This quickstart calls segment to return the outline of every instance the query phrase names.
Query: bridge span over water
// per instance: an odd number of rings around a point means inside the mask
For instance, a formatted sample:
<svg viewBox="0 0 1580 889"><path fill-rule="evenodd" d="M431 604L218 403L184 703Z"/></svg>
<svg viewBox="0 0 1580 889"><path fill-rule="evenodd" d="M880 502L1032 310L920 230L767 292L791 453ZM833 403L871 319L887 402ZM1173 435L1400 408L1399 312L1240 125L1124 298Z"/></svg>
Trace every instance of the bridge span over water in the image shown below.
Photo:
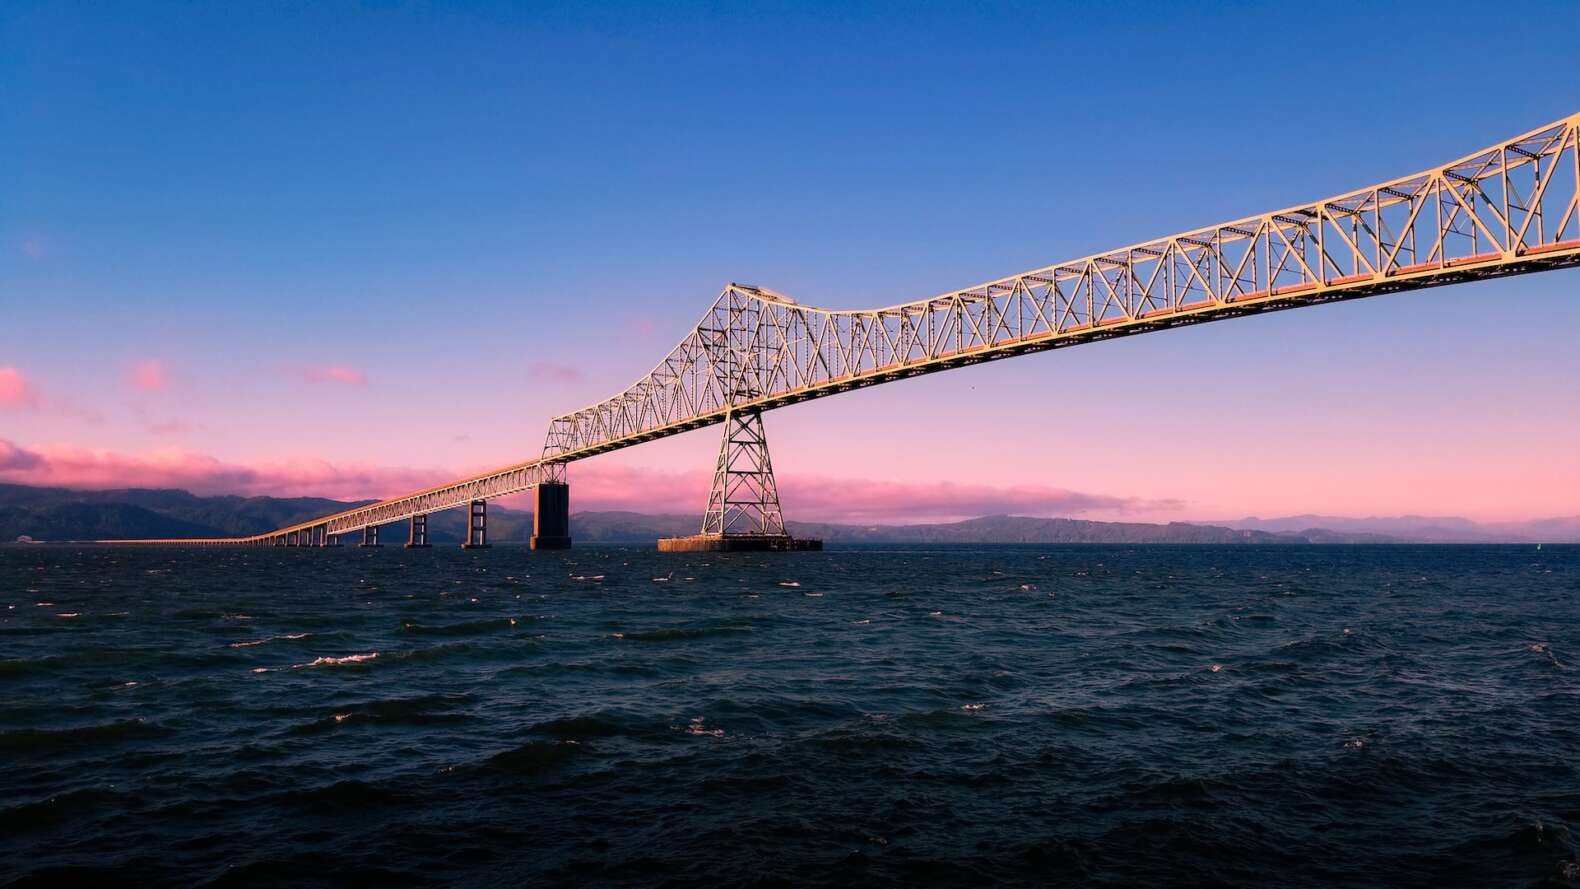
<svg viewBox="0 0 1580 889"><path fill-rule="evenodd" d="M486 500L536 488L535 547L569 547L567 466L577 460L713 424L726 425L701 534L672 547L738 545L761 548L789 548L760 415L773 408L923 374L1041 351L1248 315L1477 280L1580 265L1580 112L1436 168L1332 197L1099 253L912 302L869 310L841 311L806 305L761 286L728 283L694 328L645 376L610 398L551 420L542 454L532 460L253 536L142 542L235 546L323 546L361 530L363 545L378 545L378 526L408 521L408 546L427 546L427 515L443 509L470 509L466 546L487 545Z"/></svg>

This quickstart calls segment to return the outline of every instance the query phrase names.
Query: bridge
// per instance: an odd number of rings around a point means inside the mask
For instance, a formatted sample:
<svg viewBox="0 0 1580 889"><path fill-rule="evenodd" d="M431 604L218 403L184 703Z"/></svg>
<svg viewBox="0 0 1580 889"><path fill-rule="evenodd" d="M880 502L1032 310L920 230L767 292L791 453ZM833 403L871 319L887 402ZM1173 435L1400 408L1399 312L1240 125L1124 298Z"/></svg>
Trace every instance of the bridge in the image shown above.
<svg viewBox="0 0 1580 889"><path fill-rule="evenodd" d="M568 466L578 460L714 424L726 427L700 535L668 542L661 549L801 547L785 533L761 414L777 407L906 378L1032 353L1225 319L1458 283L1580 265L1580 112L1435 168L1333 197L1099 253L912 302L869 310L841 311L805 305L762 286L728 283L694 328L645 376L617 395L551 420L542 454L532 460L253 536L137 542L238 546L326 546L361 530L363 545L378 545L379 526L408 521L408 546L427 546L427 515L450 508L470 509L465 546L487 546L487 500L536 489L534 548L570 546Z"/></svg>

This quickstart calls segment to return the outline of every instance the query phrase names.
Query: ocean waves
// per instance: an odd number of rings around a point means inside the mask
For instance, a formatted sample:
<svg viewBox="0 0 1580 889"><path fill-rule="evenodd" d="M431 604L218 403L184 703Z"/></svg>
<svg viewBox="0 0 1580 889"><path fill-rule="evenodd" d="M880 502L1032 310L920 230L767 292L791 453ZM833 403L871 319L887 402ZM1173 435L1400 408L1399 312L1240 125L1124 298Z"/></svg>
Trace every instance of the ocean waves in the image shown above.
<svg viewBox="0 0 1580 889"><path fill-rule="evenodd" d="M0 554L29 560L26 600L0 616L0 886L148 882L183 885L739 885L776 879L799 885L1575 886L1580 884L1580 764L1580 549L1547 546L1539 555L1505 548L997 547L674 556L633 549L256 552L117 550L113 566L90 550L33 546Z"/></svg>

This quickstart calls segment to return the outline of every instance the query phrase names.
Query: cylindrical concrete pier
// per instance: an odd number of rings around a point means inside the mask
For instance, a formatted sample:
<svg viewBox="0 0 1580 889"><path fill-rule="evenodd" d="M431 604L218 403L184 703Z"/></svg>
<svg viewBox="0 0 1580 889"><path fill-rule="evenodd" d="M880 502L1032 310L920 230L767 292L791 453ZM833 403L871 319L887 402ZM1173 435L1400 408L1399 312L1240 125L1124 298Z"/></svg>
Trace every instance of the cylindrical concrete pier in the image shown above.
<svg viewBox="0 0 1580 889"><path fill-rule="evenodd" d="M556 482L543 482L538 485L535 492L534 531L530 541L531 549L571 549L568 484Z"/></svg>

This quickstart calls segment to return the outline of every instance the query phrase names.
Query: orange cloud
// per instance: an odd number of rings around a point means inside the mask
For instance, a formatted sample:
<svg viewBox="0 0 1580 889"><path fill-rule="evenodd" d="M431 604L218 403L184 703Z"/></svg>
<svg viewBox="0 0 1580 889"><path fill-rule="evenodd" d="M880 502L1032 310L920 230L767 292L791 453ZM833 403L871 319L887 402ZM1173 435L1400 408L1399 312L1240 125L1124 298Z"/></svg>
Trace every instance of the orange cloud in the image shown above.
<svg viewBox="0 0 1580 889"><path fill-rule="evenodd" d="M128 372L128 381L134 388L144 391L160 391L169 387L169 377L167 369L163 361L158 359L147 359L134 364Z"/></svg>
<svg viewBox="0 0 1580 889"><path fill-rule="evenodd" d="M22 410L20 409L37 410L40 406L40 401L36 392L25 376L18 368L11 366L0 366L0 409Z"/></svg>
<svg viewBox="0 0 1580 889"><path fill-rule="evenodd" d="M333 365L329 366L308 368L304 372L304 376L307 381L315 383L336 383L357 386L366 386L367 378L362 371L344 365Z"/></svg>

